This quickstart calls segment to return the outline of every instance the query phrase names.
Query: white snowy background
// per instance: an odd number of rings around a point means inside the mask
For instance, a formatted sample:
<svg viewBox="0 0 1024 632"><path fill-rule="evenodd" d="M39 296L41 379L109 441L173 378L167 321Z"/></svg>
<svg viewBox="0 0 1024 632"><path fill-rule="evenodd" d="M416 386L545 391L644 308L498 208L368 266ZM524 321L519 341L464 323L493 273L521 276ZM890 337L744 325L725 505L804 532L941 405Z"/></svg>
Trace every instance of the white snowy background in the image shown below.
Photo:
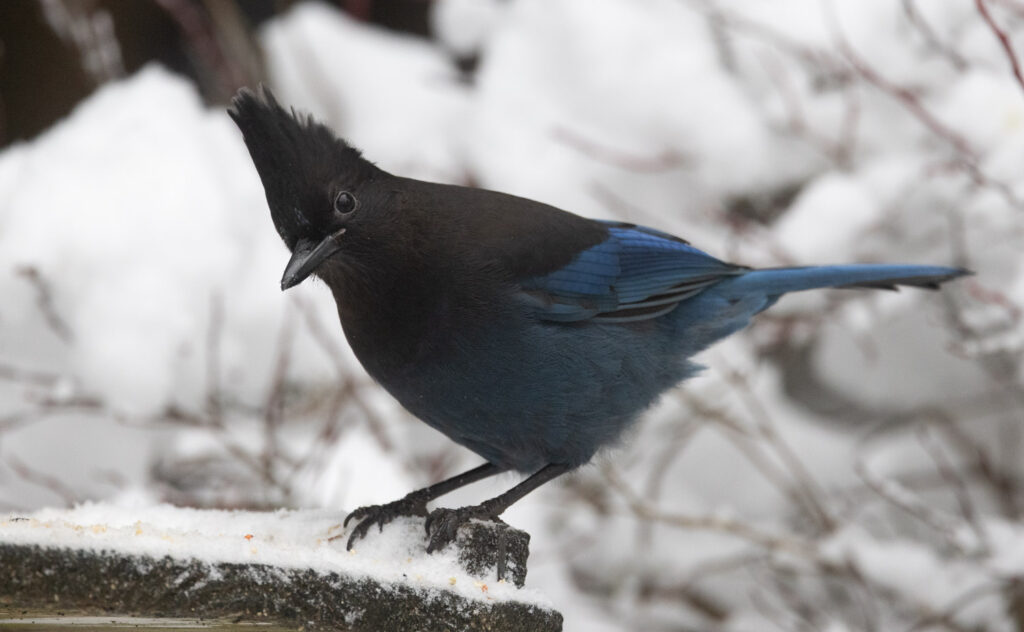
<svg viewBox="0 0 1024 632"><path fill-rule="evenodd" d="M750 265L891 261L962 265L977 273L936 293L834 291L787 297L749 329L701 356L708 371L667 395L623 444L572 476L526 497L505 518L533 535L528 584L564 613L568 632L644 630L1019 630L1024 628L1024 325L1024 80L1015 60L1024 50L1024 4L1018 0L446 0L433 4L433 40L380 31L319 4L301 4L260 31L270 84L280 100L323 119L385 169L407 176L486 187L542 200L583 215L628 220L675 232L717 256ZM277 283L288 255L271 225L261 186L239 135L221 107L205 107L193 84L155 65L103 87L42 136L0 152L0 511L10 514L101 500L122 511L164 503L213 508L342 510L387 501L480 461L405 413L364 375L344 343L328 291L314 282L282 294ZM515 483L510 475L454 493L445 504L474 503ZM452 58L477 55L480 63L470 76L459 73Z"/></svg>

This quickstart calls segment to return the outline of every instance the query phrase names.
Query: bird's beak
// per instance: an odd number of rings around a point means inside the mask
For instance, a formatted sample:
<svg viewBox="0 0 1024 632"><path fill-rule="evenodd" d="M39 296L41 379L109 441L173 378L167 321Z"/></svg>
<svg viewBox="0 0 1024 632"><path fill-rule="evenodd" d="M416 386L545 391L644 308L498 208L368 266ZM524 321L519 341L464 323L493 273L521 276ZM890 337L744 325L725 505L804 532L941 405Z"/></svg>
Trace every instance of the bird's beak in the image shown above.
<svg viewBox="0 0 1024 632"><path fill-rule="evenodd" d="M291 257L287 265L281 280L281 290L286 290L300 283L306 278L328 258L337 252L341 247L340 238L346 230L342 228L324 239L318 243L308 239L300 239L296 244Z"/></svg>

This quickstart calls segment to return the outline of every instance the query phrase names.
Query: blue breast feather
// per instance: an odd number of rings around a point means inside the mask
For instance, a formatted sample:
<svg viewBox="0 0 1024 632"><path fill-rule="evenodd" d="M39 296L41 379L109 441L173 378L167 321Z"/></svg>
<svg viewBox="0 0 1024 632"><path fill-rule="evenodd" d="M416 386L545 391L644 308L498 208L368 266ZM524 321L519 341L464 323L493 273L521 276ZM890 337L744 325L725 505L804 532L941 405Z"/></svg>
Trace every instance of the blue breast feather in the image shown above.
<svg viewBox="0 0 1024 632"><path fill-rule="evenodd" d="M614 222L605 222L610 236L605 241L579 253L568 265L546 275L529 279L522 283L523 294L544 321L569 322L591 319L602 322L631 322L656 318L672 310L680 302L728 276L741 274L748 269L723 262L671 235L649 228Z"/></svg>

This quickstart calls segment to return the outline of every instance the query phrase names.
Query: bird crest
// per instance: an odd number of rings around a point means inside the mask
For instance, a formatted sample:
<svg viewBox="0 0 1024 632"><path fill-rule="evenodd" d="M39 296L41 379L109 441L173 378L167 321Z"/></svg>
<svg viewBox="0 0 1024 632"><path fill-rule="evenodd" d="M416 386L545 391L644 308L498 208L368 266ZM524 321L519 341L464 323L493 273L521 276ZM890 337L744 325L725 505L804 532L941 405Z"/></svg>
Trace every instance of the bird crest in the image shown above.
<svg viewBox="0 0 1024 632"><path fill-rule="evenodd" d="M281 107L270 90L261 84L256 92L243 87L232 100L228 113L242 132L247 147L264 186L268 203L276 229L290 249L298 238L314 235L326 225L332 208L331 190L362 182L372 178L377 169L360 155L359 151L335 135L331 130L308 115Z"/></svg>

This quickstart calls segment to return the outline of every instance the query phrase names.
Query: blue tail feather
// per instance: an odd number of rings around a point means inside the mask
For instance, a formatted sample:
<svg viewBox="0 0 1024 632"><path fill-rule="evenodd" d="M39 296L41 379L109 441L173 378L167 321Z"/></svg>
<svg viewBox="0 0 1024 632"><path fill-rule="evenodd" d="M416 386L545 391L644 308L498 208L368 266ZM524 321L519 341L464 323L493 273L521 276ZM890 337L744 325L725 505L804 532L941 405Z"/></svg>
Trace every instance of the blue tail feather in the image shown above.
<svg viewBox="0 0 1024 632"><path fill-rule="evenodd" d="M777 296L790 292L826 287L894 289L901 285L933 289L943 282L971 273L965 269L936 266L889 264L852 264L805 267L775 268L752 270L742 275L722 281L717 288L724 295L740 297L754 293L770 296Z"/></svg>

